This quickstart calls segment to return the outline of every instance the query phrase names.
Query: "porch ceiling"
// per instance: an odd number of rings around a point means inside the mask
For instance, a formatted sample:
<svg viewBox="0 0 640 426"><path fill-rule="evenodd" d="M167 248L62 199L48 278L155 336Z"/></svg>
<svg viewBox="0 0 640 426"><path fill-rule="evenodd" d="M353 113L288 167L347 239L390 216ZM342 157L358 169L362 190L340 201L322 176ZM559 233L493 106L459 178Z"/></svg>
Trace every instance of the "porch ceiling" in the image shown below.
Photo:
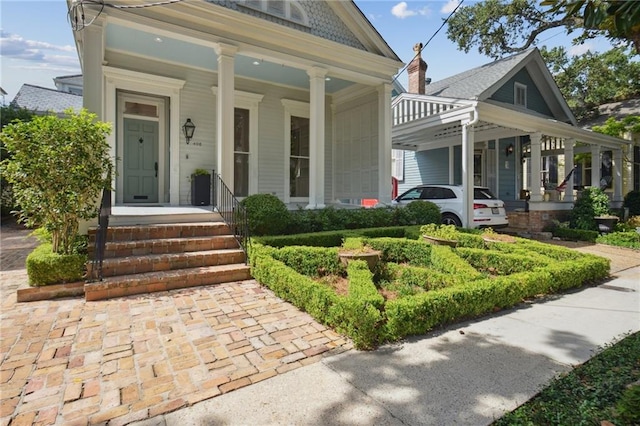
<svg viewBox="0 0 640 426"><path fill-rule="evenodd" d="M202 69L213 72L217 72L217 54L213 48L183 40L116 24L110 23L106 29L106 49L157 61L183 65L187 67ZM235 72L237 76L263 81L268 83L296 87L307 91L309 87L309 77L303 69L297 68L267 60L257 55L253 56L239 54L235 55ZM354 84L353 82L328 75L325 84L325 89L328 94L335 93Z"/></svg>

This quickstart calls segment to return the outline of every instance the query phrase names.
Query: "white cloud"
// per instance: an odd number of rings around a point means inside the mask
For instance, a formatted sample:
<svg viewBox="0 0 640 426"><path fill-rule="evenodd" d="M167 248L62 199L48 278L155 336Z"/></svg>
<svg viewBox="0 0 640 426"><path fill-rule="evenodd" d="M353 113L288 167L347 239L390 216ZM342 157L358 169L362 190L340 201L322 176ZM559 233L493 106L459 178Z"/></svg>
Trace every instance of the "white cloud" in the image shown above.
<svg viewBox="0 0 640 426"><path fill-rule="evenodd" d="M34 61L46 61L50 60L57 61L65 57L60 55L49 56L44 51L67 52L71 53L75 52L75 46L59 46L46 42L31 40L25 40L21 35L0 32L0 48L1 56L7 58L13 58ZM72 58L70 55L65 58Z"/></svg>
<svg viewBox="0 0 640 426"><path fill-rule="evenodd" d="M415 16L418 12L411 10L409 10L406 2L401 2L397 4L391 9L391 14L400 19L403 19L411 16Z"/></svg>
<svg viewBox="0 0 640 426"><path fill-rule="evenodd" d="M590 50L593 52L594 48L591 44L587 43L583 43L585 44L580 44L572 46L569 48L568 53L570 56L578 56L583 54Z"/></svg>
<svg viewBox="0 0 640 426"><path fill-rule="evenodd" d="M446 4L441 8L441 13L446 14L453 12L460 2L459 0L448 0Z"/></svg>

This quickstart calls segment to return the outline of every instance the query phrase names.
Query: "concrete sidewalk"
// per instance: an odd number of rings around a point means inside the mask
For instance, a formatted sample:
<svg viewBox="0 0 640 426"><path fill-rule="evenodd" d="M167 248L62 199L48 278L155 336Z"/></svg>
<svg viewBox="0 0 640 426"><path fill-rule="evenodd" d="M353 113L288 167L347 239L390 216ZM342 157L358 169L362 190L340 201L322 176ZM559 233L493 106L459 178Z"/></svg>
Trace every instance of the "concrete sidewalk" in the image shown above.
<svg viewBox="0 0 640 426"><path fill-rule="evenodd" d="M350 351L324 359L320 362L174 412L136 423L140 426L159 425L339 425L445 425L456 424L479 425L487 424L531 398L556 375L588 360L601 346L616 340L626 333L640 330L640 266L617 271L614 279L601 285L554 297L489 317L461 324L396 344L384 346L373 352Z"/></svg>

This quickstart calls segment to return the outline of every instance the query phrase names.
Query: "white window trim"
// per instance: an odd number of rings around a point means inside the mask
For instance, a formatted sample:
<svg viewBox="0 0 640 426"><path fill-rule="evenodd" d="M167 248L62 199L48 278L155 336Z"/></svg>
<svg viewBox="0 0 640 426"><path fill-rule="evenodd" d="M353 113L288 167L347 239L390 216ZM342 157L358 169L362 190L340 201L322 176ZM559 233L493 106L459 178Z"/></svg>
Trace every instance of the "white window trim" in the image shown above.
<svg viewBox="0 0 640 426"><path fill-rule="evenodd" d="M181 128L179 124L180 114L180 92L187 81L152 74L137 72L103 65L103 72L105 84L104 106L105 110L105 122L117 123L117 94L118 90L130 91L169 98L169 130L170 170L166 171L170 174L169 193L169 203L179 205L180 185L179 179L180 173L179 166L180 152L179 145ZM112 185L116 188L115 203L120 205L123 201L123 190L122 181L114 174ZM111 149L110 156L116 158L116 131L106 137ZM159 169L159 181L164 181L163 175L165 171ZM165 164L161 160L159 164ZM159 131L164 132L165 128Z"/></svg>
<svg viewBox="0 0 640 426"><path fill-rule="evenodd" d="M289 171L291 151L291 117L293 116L310 119L310 105L308 102L304 102L287 99L281 99L285 114L284 115L284 165L285 169L284 178L284 202L287 203L293 202L308 203L310 197L290 197L290 181Z"/></svg>
<svg viewBox="0 0 640 426"><path fill-rule="evenodd" d="M239 0L241 5L250 9L258 10L266 14L290 21L294 23L306 26L309 26L309 21L308 16L306 12L297 1L291 0L283 2L285 7L284 15L280 15L272 13L268 11L268 4L270 0L260 0L260 7L256 7L252 5L246 3L246 0ZM294 7L296 7L302 16L303 21L301 22L297 20L291 18L291 12L292 2Z"/></svg>
<svg viewBox="0 0 640 426"><path fill-rule="evenodd" d="M527 90L527 86L521 83L515 81L514 86L514 105L525 108L527 108L528 101ZM522 90L524 94L524 103L522 104L518 103L518 90Z"/></svg>
<svg viewBox="0 0 640 426"><path fill-rule="evenodd" d="M392 149L392 176L399 181L404 181L404 150Z"/></svg>
<svg viewBox="0 0 640 426"><path fill-rule="evenodd" d="M249 195L258 193L259 170L258 165L259 121L259 104L265 95L235 90L234 93L234 107L237 108L249 110ZM217 97L218 90L218 86L212 86L212 93ZM238 197L241 199L245 197Z"/></svg>

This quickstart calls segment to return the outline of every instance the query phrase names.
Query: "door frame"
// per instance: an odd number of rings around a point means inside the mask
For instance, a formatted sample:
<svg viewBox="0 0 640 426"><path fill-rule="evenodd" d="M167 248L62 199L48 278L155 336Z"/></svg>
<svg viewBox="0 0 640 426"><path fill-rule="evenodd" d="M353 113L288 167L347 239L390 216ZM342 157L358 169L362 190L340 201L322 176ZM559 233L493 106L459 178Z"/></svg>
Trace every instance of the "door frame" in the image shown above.
<svg viewBox="0 0 640 426"><path fill-rule="evenodd" d="M169 175L169 204L174 205L179 205L180 191L180 120L181 90L185 84L185 80L128 70L106 65L102 68L105 81L104 101L105 111L104 121L117 124L117 91L123 91L143 93L150 96L164 97L168 99L169 113L166 121L168 129L169 160L169 170L165 170ZM117 164L116 151L117 132L113 132L106 138L111 148L110 155ZM112 195L112 205L122 204L123 196L122 191L116 191ZM117 189L117 177L112 176L112 186ZM165 200L160 200L161 204Z"/></svg>
<svg viewBox="0 0 640 426"><path fill-rule="evenodd" d="M151 204L161 203L165 198L164 184L166 152L165 140L166 128L166 124L165 113L166 103L164 99L157 97L134 94L123 92L117 92L117 143L116 152L120 154L120 159L122 160L125 154L124 149L124 118L146 121L158 122L158 168L157 187L158 201ZM124 114L124 108L125 102L136 102L155 106L158 113L158 117L153 117L131 114ZM116 186L117 202L124 204L124 161L117 161L116 169ZM143 205L146 203L134 203L134 205Z"/></svg>

